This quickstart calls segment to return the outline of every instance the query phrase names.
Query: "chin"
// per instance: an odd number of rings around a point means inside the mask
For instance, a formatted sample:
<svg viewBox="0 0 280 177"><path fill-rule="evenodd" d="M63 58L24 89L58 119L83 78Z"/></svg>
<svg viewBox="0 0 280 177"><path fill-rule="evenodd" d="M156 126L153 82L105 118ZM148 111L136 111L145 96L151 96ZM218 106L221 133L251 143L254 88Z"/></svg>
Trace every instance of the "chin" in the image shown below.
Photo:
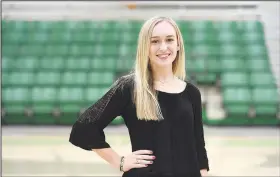
<svg viewBox="0 0 280 177"><path fill-rule="evenodd" d="M157 59L152 62L154 66L161 67L166 67L172 65L174 60L170 59L165 60Z"/></svg>

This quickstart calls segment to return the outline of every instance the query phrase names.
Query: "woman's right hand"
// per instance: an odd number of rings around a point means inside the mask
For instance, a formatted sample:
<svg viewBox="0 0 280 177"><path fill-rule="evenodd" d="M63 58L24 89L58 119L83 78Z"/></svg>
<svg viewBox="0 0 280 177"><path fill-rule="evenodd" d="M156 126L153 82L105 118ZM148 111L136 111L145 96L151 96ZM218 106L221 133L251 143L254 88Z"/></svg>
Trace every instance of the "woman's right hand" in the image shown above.
<svg viewBox="0 0 280 177"><path fill-rule="evenodd" d="M152 164L154 159L156 158L154 157L156 156L150 155L154 153L153 152L149 150L137 150L139 151L135 151L131 154L124 157L123 167L123 171L125 172L128 171L133 168L141 168L146 167L150 164Z"/></svg>

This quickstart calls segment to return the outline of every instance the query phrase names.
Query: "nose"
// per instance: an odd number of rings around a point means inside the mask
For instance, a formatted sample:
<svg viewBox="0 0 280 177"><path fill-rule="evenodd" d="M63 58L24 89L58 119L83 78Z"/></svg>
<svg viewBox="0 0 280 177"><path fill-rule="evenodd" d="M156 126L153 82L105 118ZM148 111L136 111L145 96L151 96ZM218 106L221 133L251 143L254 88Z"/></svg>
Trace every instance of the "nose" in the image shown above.
<svg viewBox="0 0 280 177"><path fill-rule="evenodd" d="M167 46L164 42L162 43L161 44L159 49L161 50L159 51L163 51L167 50Z"/></svg>

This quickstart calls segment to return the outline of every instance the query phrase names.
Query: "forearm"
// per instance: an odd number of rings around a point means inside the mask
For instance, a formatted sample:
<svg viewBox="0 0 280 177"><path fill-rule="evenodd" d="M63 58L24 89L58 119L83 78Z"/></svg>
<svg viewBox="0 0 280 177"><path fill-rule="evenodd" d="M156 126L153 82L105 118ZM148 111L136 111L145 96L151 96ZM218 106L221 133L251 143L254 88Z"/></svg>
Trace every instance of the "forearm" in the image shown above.
<svg viewBox="0 0 280 177"><path fill-rule="evenodd" d="M207 169L201 169L200 172L202 177L204 177L208 176L208 172Z"/></svg>
<svg viewBox="0 0 280 177"><path fill-rule="evenodd" d="M112 148L103 148L101 149L93 149L93 151L97 153L100 157L109 163L109 164L118 169L120 165L120 162L121 156L116 153Z"/></svg>

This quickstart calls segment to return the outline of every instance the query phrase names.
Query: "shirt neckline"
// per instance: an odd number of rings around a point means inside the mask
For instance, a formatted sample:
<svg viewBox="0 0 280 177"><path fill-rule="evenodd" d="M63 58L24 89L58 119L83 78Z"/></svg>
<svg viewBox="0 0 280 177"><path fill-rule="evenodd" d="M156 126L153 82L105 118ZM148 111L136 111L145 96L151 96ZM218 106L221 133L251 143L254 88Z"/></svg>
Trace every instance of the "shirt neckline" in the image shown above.
<svg viewBox="0 0 280 177"><path fill-rule="evenodd" d="M159 93L169 95L179 95L185 92L186 91L189 84L188 82L184 81L186 84L184 88L181 92L167 92L159 90L155 90Z"/></svg>

